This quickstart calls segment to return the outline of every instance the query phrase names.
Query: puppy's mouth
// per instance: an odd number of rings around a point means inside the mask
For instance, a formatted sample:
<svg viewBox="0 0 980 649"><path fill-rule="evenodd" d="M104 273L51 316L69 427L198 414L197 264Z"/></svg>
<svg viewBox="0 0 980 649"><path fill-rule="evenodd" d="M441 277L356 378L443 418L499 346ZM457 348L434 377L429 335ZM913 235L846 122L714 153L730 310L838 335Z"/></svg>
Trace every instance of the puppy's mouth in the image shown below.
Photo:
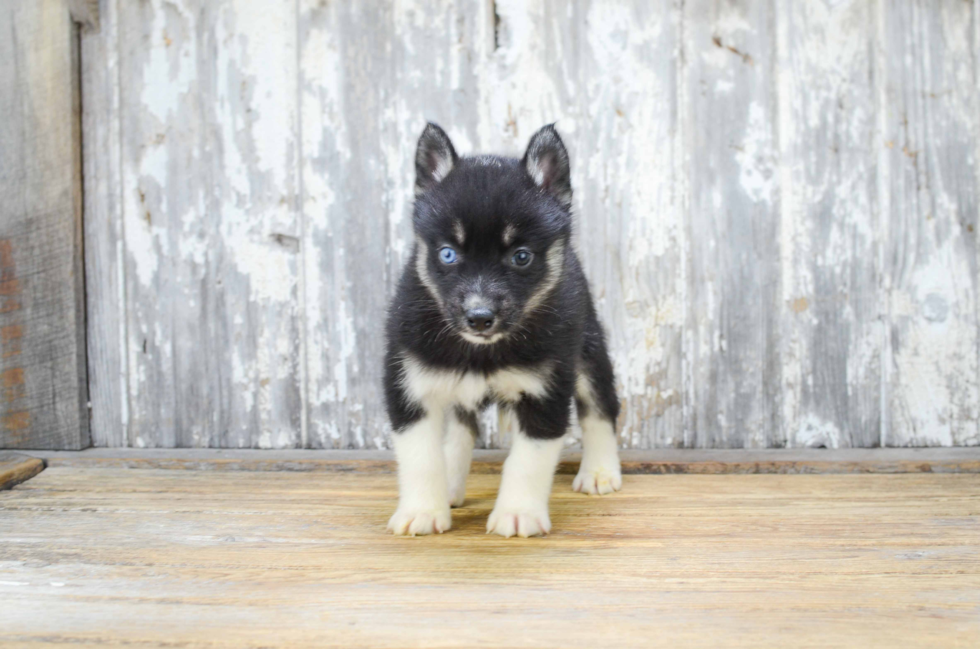
<svg viewBox="0 0 980 649"><path fill-rule="evenodd" d="M460 331L459 333L463 339L473 344L480 345L490 345L496 343L506 335L502 332L478 333L470 331Z"/></svg>

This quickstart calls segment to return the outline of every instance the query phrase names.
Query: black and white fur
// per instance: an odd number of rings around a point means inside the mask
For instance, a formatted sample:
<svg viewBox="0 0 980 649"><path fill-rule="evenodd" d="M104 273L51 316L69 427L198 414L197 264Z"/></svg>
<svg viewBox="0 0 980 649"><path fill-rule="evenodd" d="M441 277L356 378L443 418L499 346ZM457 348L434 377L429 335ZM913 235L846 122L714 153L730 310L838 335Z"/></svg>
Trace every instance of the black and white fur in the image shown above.
<svg viewBox="0 0 980 649"><path fill-rule="evenodd" d="M620 489L622 483L614 425L619 409L611 363L583 271L572 247L571 189L567 151L552 124L534 134L522 160L495 156L459 157L445 131L430 122L420 138L416 155L415 246L389 310L384 384L399 470L400 502L387 527L395 534L428 534L451 529L450 506L462 506L477 428L477 412L494 401L499 404L502 425L514 426L512 448L504 465L501 487L486 530L506 537L545 534L551 530L548 505L554 472L575 401L583 434L583 460L572 488L588 494L605 494Z"/></svg>

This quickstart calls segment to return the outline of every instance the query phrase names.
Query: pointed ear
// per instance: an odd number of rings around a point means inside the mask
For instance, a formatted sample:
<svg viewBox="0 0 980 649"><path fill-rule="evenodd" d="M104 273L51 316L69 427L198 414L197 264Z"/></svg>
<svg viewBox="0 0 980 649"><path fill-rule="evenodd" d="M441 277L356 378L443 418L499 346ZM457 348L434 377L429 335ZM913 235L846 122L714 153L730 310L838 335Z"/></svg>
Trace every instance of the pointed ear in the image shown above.
<svg viewBox="0 0 980 649"><path fill-rule="evenodd" d="M569 158L564 145L553 124L542 127L532 138L523 159L523 164L534 183L551 194L565 207L570 207L572 199Z"/></svg>
<svg viewBox="0 0 980 649"><path fill-rule="evenodd" d="M437 124L428 123L419 140L415 160L416 173L415 194L419 195L445 178L457 163L458 157L448 136Z"/></svg>

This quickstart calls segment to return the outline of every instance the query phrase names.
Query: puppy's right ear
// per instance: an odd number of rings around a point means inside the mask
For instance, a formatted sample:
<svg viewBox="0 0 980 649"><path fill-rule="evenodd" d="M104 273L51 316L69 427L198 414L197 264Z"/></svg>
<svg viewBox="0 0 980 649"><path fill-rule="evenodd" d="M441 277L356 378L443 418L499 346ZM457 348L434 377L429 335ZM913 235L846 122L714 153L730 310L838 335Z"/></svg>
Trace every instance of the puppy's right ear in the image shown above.
<svg viewBox="0 0 980 649"><path fill-rule="evenodd" d="M523 164L534 183L552 195L565 207L570 208L572 201L572 190L570 176L569 156L565 147L553 124L543 127L532 136L523 160Z"/></svg>
<svg viewBox="0 0 980 649"><path fill-rule="evenodd" d="M415 194L419 195L445 178L450 172L458 161L458 157L448 136L437 124L428 123L419 140L415 160L416 173Z"/></svg>

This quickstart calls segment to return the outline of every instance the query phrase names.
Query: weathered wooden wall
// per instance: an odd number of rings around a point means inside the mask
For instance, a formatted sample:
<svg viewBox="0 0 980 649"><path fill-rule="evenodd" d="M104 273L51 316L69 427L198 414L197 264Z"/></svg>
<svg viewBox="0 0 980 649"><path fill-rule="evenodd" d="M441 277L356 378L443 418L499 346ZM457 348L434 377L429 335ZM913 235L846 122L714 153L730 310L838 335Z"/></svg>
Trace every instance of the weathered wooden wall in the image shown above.
<svg viewBox="0 0 980 649"><path fill-rule="evenodd" d="M0 448L77 449L89 446L85 349L85 313L82 247L82 203L77 31L66 0L1 0L0 5Z"/></svg>
<svg viewBox="0 0 980 649"><path fill-rule="evenodd" d="M82 37L89 338L93 439L99 446L374 447L387 444L379 380L384 306L409 252L414 143L427 118L445 126L460 151L520 152L534 129L556 120L573 155L579 245L611 342L624 408L620 434L625 447L699 447L971 445L980 443L977 228L980 205L980 4L946 1L593 2L456 0L408 2L102 0L101 29ZM503 443L491 428L486 444Z"/></svg>

